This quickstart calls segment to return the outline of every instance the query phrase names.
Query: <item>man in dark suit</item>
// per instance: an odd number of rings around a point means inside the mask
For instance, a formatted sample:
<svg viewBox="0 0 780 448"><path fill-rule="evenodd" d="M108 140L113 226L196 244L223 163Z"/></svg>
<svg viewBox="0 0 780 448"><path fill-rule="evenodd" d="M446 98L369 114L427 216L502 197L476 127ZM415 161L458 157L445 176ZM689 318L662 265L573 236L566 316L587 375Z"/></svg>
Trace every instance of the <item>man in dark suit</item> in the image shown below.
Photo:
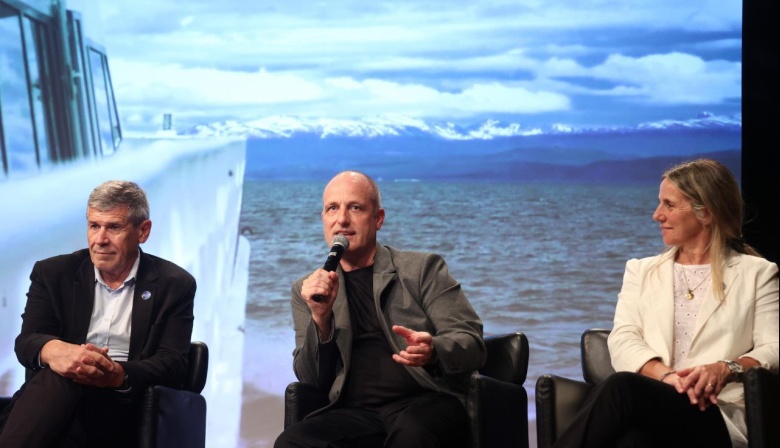
<svg viewBox="0 0 780 448"><path fill-rule="evenodd" d="M137 397L151 384L179 387L183 383L187 370L188 353L193 321L193 303L196 287L194 278L175 264L142 252L139 246L148 239L152 225L145 193L135 182L107 181L93 190L87 204L87 232L89 248L37 262L34 266L20 334L16 339L15 351L21 364L34 374L14 396L11 403L0 415L0 447L69 446L133 446L135 437Z"/></svg>

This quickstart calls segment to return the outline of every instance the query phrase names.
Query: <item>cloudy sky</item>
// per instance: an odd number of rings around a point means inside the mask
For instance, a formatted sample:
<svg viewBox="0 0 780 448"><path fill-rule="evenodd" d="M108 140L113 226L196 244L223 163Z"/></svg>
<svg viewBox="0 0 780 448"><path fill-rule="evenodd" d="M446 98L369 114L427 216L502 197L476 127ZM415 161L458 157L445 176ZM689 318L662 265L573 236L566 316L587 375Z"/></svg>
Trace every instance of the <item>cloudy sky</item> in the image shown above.
<svg viewBox="0 0 780 448"><path fill-rule="evenodd" d="M388 114L469 124L493 118L534 126L559 123L577 127L629 125L664 119L689 119L704 111L722 116L740 113L741 51L741 1L737 0L592 0L543 1L539 0L418 0L386 1L344 0L289 0L278 2L251 0L189 0L185 2L150 0L101 0L98 6L120 111L126 130L155 130L164 112L172 112L178 127L224 120L248 121L275 115L335 118L360 118Z"/></svg>

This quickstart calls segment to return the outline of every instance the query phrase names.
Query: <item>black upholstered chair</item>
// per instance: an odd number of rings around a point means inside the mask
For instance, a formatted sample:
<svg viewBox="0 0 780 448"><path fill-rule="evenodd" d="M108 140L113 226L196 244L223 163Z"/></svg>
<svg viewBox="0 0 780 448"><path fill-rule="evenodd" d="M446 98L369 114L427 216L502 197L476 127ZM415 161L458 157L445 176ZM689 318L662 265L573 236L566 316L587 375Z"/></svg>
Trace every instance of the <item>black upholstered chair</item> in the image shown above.
<svg viewBox="0 0 780 448"><path fill-rule="evenodd" d="M614 372L608 350L607 341L610 331L605 329L589 329L584 332L581 339L581 351L582 371L584 382L548 374L540 377L536 384L537 430L537 438L538 448L549 448L570 424L590 391ZM746 416L750 448L777 448L780 444L778 440L778 373L762 368L752 368L745 373L744 384L746 404Z"/></svg>
<svg viewBox="0 0 780 448"><path fill-rule="evenodd" d="M205 447L206 433L206 400L201 394L207 379L209 353L207 344L195 341L190 344L188 367L188 374L182 389L175 389L163 386L151 386L144 392L139 429L139 446L144 448L181 447Z"/></svg>
<svg viewBox="0 0 780 448"><path fill-rule="evenodd" d="M142 398L138 440L139 447L205 447L206 404L205 399L200 393L205 385L208 368L208 348L205 343L196 341L190 343L188 374L183 389L174 389L162 386L154 386L147 389ZM10 402L10 397L0 397L0 410Z"/></svg>
<svg viewBox="0 0 780 448"><path fill-rule="evenodd" d="M537 448L549 448L570 424L590 391L615 371L612 367L606 340L611 330L603 329L589 329L584 332L581 338L581 355L582 371L584 382L550 374L546 374L539 377L536 384L537 440Z"/></svg>
<svg viewBox="0 0 780 448"><path fill-rule="evenodd" d="M746 408L746 418L750 448L775 448L780 447L779 427L777 423L779 414L778 385L780 381L777 373L764 368L757 367L746 370L744 377L744 381Z"/></svg>
<svg viewBox="0 0 780 448"><path fill-rule="evenodd" d="M466 396L466 408L470 421L471 446L475 448L528 447L528 429L527 394L523 386L527 372L529 349L527 337L522 333L515 333L485 337L487 356L486 364L478 371L472 374ZM310 413L328 404L327 391L322 391L310 385L295 382L288 385L285 394L285 413L284 424L285 428L301 420Z"/></svg>

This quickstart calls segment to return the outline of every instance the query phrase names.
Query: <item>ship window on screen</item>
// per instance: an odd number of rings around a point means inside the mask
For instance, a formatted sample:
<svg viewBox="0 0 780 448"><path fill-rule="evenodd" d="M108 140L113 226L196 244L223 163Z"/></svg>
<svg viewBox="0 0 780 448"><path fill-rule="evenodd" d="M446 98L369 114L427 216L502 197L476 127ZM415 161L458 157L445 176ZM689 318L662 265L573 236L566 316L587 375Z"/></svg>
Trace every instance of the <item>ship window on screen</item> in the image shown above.
<svg viewBox="0 0 780 448"><path fill-rule="evenodd" d="M31 107L30 103L31 93L26 70L23 48L21 22L19 12L0 3L0 121L2 141L3 177L22 177L38 171L38 163Z"/></svg>

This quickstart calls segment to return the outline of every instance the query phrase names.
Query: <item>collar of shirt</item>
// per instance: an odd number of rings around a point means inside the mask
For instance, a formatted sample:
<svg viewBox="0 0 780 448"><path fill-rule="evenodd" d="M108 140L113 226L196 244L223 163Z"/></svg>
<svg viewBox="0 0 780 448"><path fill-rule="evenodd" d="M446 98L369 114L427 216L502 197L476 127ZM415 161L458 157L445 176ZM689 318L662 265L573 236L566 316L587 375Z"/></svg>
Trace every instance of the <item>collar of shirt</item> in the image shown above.
<svg viewBox="0 0 780 448"><path fill-rule="evenodd" d="M121 286L115 290L109 287L103 279L101 274L97 267L93 266L95 274L95 281L101 285L106 289L111 292L115 291L120 290L126 286L134 284L140 262L140 248L139 250L132 268L127 277L124 281L122 286Z"/></svg>

